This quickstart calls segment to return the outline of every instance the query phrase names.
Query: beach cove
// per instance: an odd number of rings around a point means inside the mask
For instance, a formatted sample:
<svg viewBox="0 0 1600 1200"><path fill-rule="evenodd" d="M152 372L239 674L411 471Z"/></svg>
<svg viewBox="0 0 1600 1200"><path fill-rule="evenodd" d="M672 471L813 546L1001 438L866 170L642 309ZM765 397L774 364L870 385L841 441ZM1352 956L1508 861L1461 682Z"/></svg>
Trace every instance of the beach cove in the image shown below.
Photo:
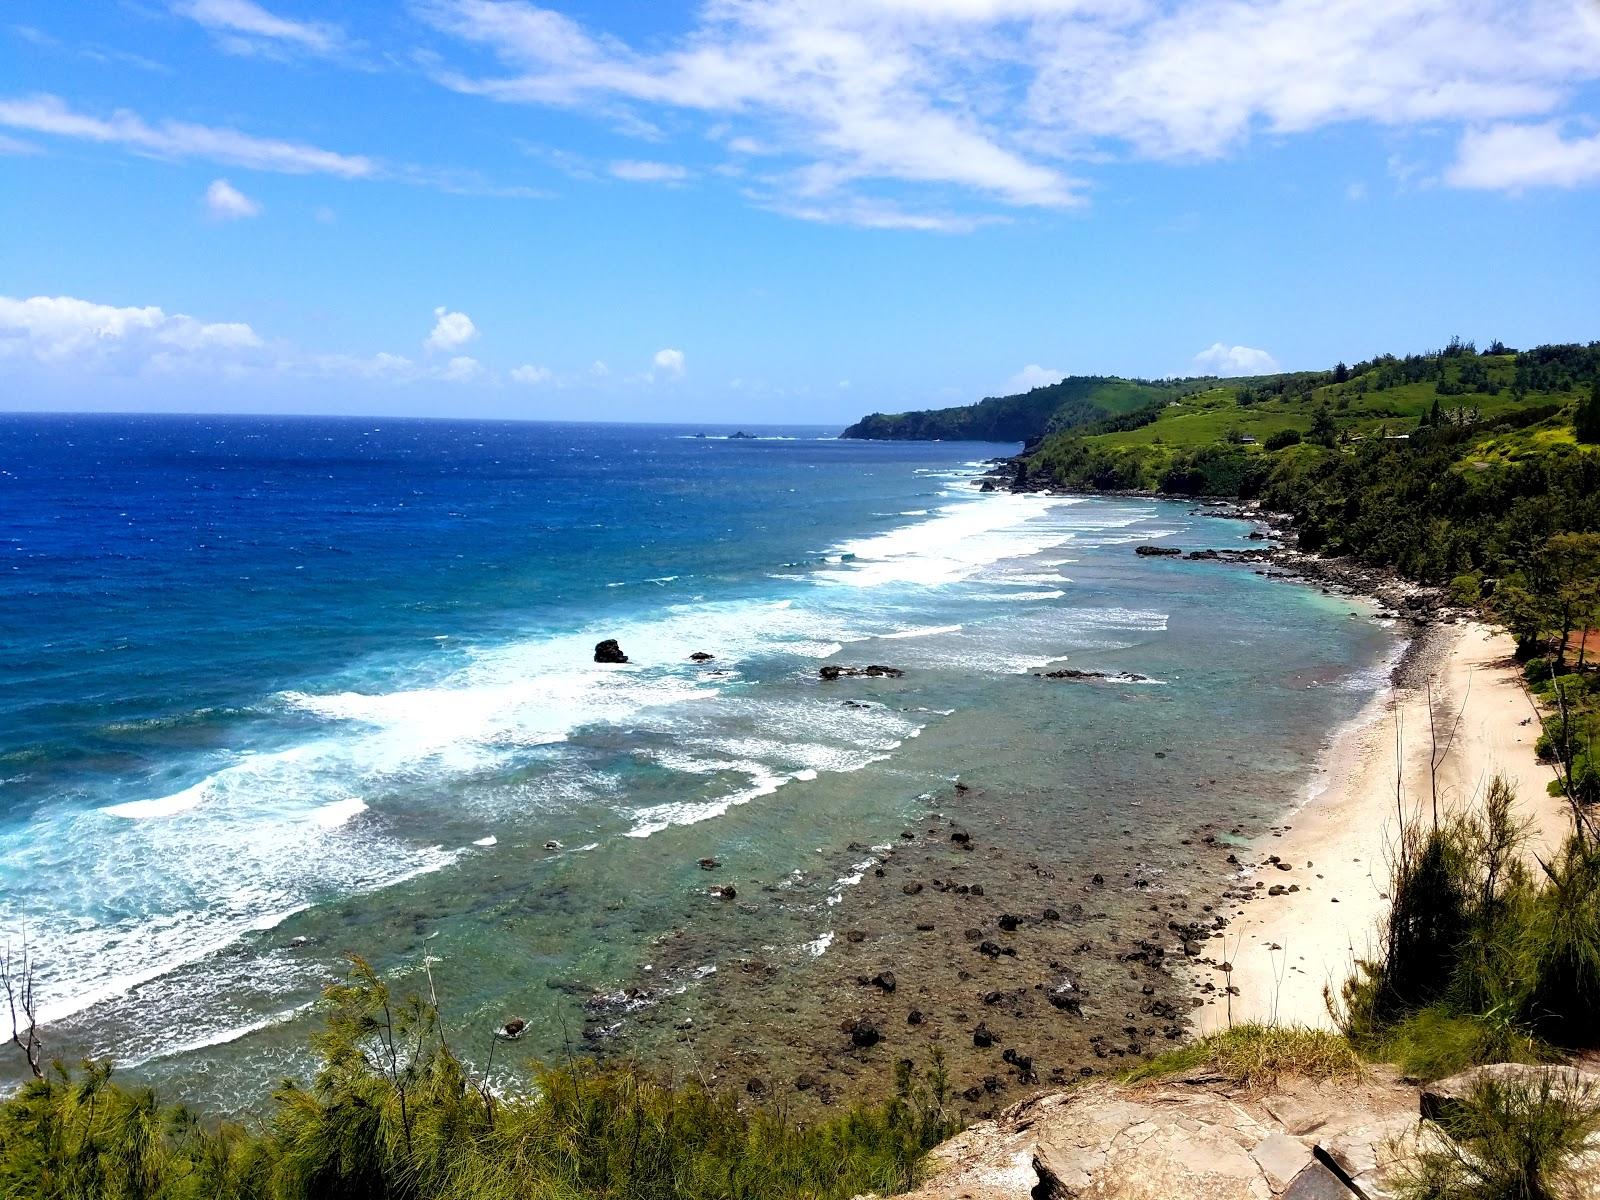
<svg viewBox="0 0 1600 1200"><path fill-rule="evenodd" d="M1175 500L981 495L982 447L844 444L803 429L729 441L684 430L349 422L124 423L49 433L109 478L106 500L70 533L34 526L30 603L86 618L72 636L12 649L33 687L8 696L21 738L7 746L8 925L26 926L40 955L49 1033L60 1053L114 1054L130 1077L176 1086L215 1109L249 1111L265 1080L303 1071L312 1003L351 951L367 955L398 987L421 986L426 958L449 1020L469 1045L514 1015L530 1022L520 1057L625 1056L787 1103L826 1103L881 1091L896 1059L944 1053L966 1109L977 1114L1082 1071L1111 1071L1184 1035L1193 985L1170 965L1216 916L1227 853L1244 853L1299 803L1323 742L1385 688L1403 636L1374 604L1276 581L1237 565L1135 555L1138 544L1247 549L1254 527ZM277 537L207 510L223 497L267 504ZM179 570L197 580L169 610L143 609L138 593ZM71 483L45 460L22 476L56 503ZM822 666L893 665L902 677L821 679ZM594 644L617 637L630 663L595 665ZM145 481L139 507L116 487L124 471ZM516 1057L495 1068L507 1089L524 1077Z"/></svg>

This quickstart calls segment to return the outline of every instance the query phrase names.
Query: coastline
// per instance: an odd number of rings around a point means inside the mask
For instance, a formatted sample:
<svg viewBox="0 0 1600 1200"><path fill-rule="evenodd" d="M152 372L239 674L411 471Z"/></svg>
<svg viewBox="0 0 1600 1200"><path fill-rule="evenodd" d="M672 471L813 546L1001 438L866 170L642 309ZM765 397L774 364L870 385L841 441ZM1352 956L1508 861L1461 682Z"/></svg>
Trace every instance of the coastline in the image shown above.
<svg viewBox="0 0 1600 1200"><path fill-rule="evenodd" d="M1337 992L1357 961L1372 954L1387 901L1390 851L1403 814L1427 817L1433 801L1428 710L1430 688L1442 752L1436 775L1440 813L1458 811L1476 801L1496 773L1516 787L1521 815L1532 822L1527 851L1545 856L1560 845L1569 822L1564 801L1545 792L1553 769L1537 761L1533 748L1541 726L1520 681L1509 636L1471 621L1425 626L1396 669L1391 690L1375 697L1355 720L1334 733L1320 763L1314 794L1258 842L1226 894L1229 925L1193 971L1194 984L1207 997L1191 1016L1199 1036L1245 1022L1274 1022L1333 1027L1323 988ZM1453 743L1444 754L1450 725L1456 725ZM1269 897L1270 887L1297 888Z"/></svg>

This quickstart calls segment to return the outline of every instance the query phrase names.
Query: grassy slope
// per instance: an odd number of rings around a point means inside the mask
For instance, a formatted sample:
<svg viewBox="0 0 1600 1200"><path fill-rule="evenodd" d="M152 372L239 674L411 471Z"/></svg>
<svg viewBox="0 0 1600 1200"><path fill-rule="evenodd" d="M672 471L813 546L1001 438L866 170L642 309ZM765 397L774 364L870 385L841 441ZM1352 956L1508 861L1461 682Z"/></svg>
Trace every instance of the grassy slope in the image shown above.
<svg viewBox="0 0 1600 1200"><path fill-rule="evenodd" d="M1363 377L1317 387L1309 396L1275 399L1243 407L1237 402L1238 386L1222 385L1195 394L1164 410L1157 421L1140 429L1086 438L1089 443L1106 448L1148 445L1195 447L1225 442L1230 433L1254 436L1261 442L1275 432L1291 429L1308 435L1316 409L1326 404L1340 430L1366 437L1411 431L1430 410L1436 398L1444 409L1473 408L1486 422L1511 411L1542 403L1572 404L1578 397L1578 392L1531 392L1522 400L1513 399L1514 355L1479 356L1492 381L1501 385L1500 394L1439 395L1436 381L1410 383L1374 391L1371 386L1373 372L1366 376L1367 390L1362 392Z"/></svg>
<svg viewBox="0 0 1600 1200"><path fill-rule="evenodd" d="M1230 437L1253 436L1259 444L1243 447L1247 452L1266 453L1260 445L1274 434L1288 429L1309 436L1317 409L1326 406L1342 436L1367 439L1413 431L1437 401L1444 410L1473 409L1482 423L1547 403L1568 406L1578 401L1580 391L1531 391L1518 400L1511 389L1515 371L1515 355L1478 356L1491 381L1501 386L1498 394L1440 395L1437 381L1409 383L1377 390L1373 387L1374 371L1339 384L1323 384L1304 396L1288 396L1246 405L1238 403L1239 385L1217 385L1185 396L1163 408L1155 421L1136 429L1082 437L1085 446L1112 452L1140 447L1187 449L1229 444ZM1530 429L1484 434L1476 459L1502 462L1535 448L1572 440L1570 422L1552 418Z"/></svg>

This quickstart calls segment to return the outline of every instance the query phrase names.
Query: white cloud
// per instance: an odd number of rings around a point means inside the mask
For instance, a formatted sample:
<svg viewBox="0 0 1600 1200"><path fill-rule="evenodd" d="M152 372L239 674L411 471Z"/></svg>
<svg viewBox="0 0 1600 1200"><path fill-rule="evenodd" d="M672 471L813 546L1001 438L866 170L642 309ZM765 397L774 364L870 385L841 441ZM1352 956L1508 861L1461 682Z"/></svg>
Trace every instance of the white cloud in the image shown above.
<svg viewBox="0 0 1600 1200"><path fill-rule="evenodd" d="M1193 364L1200 375L1237 376L1275 373L1280 370L1279 364L1268 351L1237 345L1229 346L1221 342L1217 342L1194 356Z"/></svg>
<svg viewBox="0 0 1600 1200"><path fill-rule="evenodd" d="M615 178L632 182L652 182L671 183L682 182L690 176L690 171L679 165L660 162L633 160L617 160L609 165L608 171Z"/></svg>
<svg viewBox="0 0 1600 1200"><path fill-rule="evenodd" d="M213 219L221 221L248 218L260 215L263 206L235 188L225 179L219 178L211 183L204 194L204 204L207 212Z"/></svg>
<svg viewBox="0 0 1600 1200"><path fill-rule="evenodd" d="M685 355L680 349L664 348L655 353L652 360L653 366L653 373L674 378L683 376L686 368Z"/></svg>
<svg viewBox="0 0 1600 1200"><path fill-rule="evenodd" d="M552 372L546 367L530 364L525 364L514 368L509 373L509 378L514 382L527 385L538 385L549 381L552 377Z"/></svg>
<svg viewBox="0 0 1600 1200"><path fill-rule="evenodd" d="M1038 387L1045 386L1058 382L1065 377L1065 372L1056 369L1043 367L1037 364L1029 364L1008 379L1007 384L1009 392L1016 393L1028 391Z"/></svg>
<svg viewBox="0 0 1600 1200"><path fill-rule="evenodd" d="M468 382L480 378L484 373L484 369L479 361L469 356L456 356L449 359L447 363L437 371L437 378L449 382Z"/></svg>
<svg viewBox="0 0 1600 1200"><path fill-rule="evenodd" d="M1600 182L1600 134L1567 138L1557 122L1534 124L1501 123L1487 128L1469 130L1461 141L1456 160L1446 173L1446 182L1465 188L1516 190L1528 187L1547 186L1570 188Z"/></svg>
<svg viewBox="0 0 1600 1200"><path fill-rule="evenodd" d="M0 296L0 357L25 359L41 365L68 367L90 372L211 363L261 349L263 342L248 324L233 322L208 323L184 314L169 314L159 307L117 307L64 296L20 298Z"/></svg>
<svg viewBox="0 0 1600 1200"><path fill-rule="evenodd" d="M589 374L596 379L608 377L611 373L609 366L603 360L596 360L591 366L589 370Z"/></svg>
<svg viewBox="0 0 1600 1200"><path fill-rule="evenodd" d="M346 178L369 178L377 173L376 163L361 155L346 155L305 144L257 137L232 129L172 121L151 125L131 111L119 110L106 119L75 112L58 96L42 94L0 101L0 125L49 135L116 145L137 152L164 158L192 159L288 174L326 174Z"/></svg>
<svg viewBox="0 0 1600 1200"><path fill-rule="evenodd" d="M1359 181L1348 183L1345 190L1346 199L1353 203L1358 203L1367 199L1369 193L1366 183Z"/></svg>
<svg viewBox="0 0 1600 1200"><path fill-rule="evenodd" d="M1011 208L1060 208L1083 202L1085 187L1067 164L1130 158L1182 161L1227 155L1261 134L1289 136L1352 121L1397 128L1519 120L1561 113L1585 82L1600 78L1600 15L1575 0L1386 0L1183 0L1159 5L1148 0L706 0L685 32L641 47L529 0L418 0L420 13L436 27L492 54L498 66L471 71L435 66L436 79L460 91L501 100L585 110L614 128L653 108L702 117L705 137L751 159L745 166L760 172L746 192L758 205L803 218L884 227L947 229L980 225L971 213L950 213L952 193ZM1561 162L1584 153L1583 142L1567 142Z"/></svg>
<svg viewBox="0 0 1600 1200"><path fill-rule="evenodd" d="M331 54L343 44L344 38L337 26L320 22L297 21L273 14L251 0L181 0L173 5L173 11L196 21L216 35L225 49L236 52L250 53L265 50L289 48L321 54Z"/></svg>
<svg viewBox="0 0 1600 1200"><path fill-rule="evenodd" d="M5 135L0 135L0 155L23 156L33 155L39 153L39 148L31 143Z"/></svg>
<svg viewBox="0 0 1600 1200"><path fill-rule="evenodd" d="M465 313L448 311L443 307L433 309L436 322L424 345L429 351L449 351L459 348L478 336L478 331L471 319Z"/></svg>

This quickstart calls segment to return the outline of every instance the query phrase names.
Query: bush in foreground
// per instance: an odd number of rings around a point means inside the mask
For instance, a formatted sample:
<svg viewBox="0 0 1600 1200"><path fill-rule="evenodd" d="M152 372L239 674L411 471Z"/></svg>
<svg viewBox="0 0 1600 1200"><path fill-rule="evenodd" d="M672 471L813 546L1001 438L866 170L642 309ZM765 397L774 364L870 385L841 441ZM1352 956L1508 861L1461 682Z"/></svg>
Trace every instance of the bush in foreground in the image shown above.
<svg viewBox="0 0 1600 1200"><path fill-rule="evenodd" d="M749 1111L695 1083L670 1087L632 1069L576 1064L537 1072L532 1098L500 1100L452 1051L435 1006L416 997L396 998L368 964L355 959L350 981L327 992L325 1028L314 1038L321 1065L310 1087L285 1083L259 1126L208 1123L182 1107L163 1106L152 1091L117 1086L108 1064L89 1063L75 1075L59 1068L0 1103L0 1197L38 1200L816 1200L910 1187L923 1153L955 1130L944 1109L946 1082L939 1062L921 1079L902 1061L891 1100L808 1125L771 1111Z"/></svg>
<svg viewBox="0 0 1600 1200"><path fill-rule="evenodd" d="M1580 1160L1588 1138L1600 1128L1600 1105L1590 1087L1544 1074L1538 1081L1483 1077L1468 1097L1438 1118L1447 1137L1431 1139L1408 1162L1396 1191L1403 1200L1555 1200L1580 1194Z"/></svg>

